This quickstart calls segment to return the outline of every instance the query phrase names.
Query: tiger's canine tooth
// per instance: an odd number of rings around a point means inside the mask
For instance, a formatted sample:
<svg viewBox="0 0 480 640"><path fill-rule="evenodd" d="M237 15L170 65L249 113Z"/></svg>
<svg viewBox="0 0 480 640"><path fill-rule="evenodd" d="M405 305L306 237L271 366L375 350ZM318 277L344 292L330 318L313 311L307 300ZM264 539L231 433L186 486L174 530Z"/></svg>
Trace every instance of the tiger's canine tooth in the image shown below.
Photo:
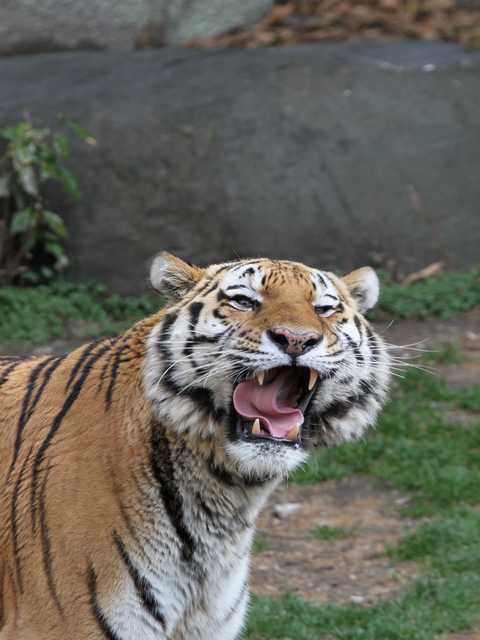
<svg viewBox="0 0 480 640"><path fill-rule="evenodd" d="M261 435L261 428L259 419L257 417L254 422L252 428L252 434L257 435Z"/></svg>
<svg viewBox="0 0 480 640"><path fill-rule="evenodd" d="M310 368L309 373L308 391L311 391L315 385L319 376L318 372Z"/></svg>
<svg viewBox="0 0 480 640"><path fill-rule="evenodd" d="M297 439L300 431L300 425L298 424L291 428L287 435L287 439L292 441Z"/></svg>
<svg viewBox="0 0 480 640"><path fill-rule="evenodd" d="M262 371L255 374L255 377L259 386L263 386L265 375L265 371Z"/></svg>

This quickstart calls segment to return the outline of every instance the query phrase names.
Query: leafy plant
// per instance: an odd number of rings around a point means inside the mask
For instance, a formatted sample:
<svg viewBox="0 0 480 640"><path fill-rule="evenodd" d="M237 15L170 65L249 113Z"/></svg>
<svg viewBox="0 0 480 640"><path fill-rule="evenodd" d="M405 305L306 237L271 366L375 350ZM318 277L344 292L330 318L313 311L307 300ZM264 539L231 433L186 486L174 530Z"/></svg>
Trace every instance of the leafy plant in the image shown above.
<svg viewBox="0 0 480 640"><path fill-rule="evenodd" d="M66 135L54 133L49 128L35 128L27 116L23 121L13 126L0 129L0 137L6 144L5 152L0 158L0 282L8 284L17 283L35 283L48 281L68 266L68 260L63 243L68 234L62 215L48 209L45 200L45 184L52 181L60 183L67 193L75 198L79 197L78 185L75 177L63 162L69 155L69 141ZM84 138L86 133L73 123L66 123Z"/></svg>

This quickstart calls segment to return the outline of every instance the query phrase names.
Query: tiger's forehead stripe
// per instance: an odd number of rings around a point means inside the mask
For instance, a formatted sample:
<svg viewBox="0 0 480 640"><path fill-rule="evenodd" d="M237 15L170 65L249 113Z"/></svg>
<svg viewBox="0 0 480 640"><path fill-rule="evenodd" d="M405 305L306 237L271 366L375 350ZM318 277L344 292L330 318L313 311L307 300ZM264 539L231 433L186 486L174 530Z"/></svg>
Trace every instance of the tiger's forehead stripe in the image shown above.
<svg viewBox="0 0 480 640"><path fill-rule="evenodd" d="M303 265L293 262L283 261L255 260L236 265L223 276L221 285L224 291L228 291L243 287L246 289L250 288L258 292L290 285L303 285L314 294L317 287L315 276L315 271ZM327 281L320 276L318 282L322 288L328 288Z"/></svg>

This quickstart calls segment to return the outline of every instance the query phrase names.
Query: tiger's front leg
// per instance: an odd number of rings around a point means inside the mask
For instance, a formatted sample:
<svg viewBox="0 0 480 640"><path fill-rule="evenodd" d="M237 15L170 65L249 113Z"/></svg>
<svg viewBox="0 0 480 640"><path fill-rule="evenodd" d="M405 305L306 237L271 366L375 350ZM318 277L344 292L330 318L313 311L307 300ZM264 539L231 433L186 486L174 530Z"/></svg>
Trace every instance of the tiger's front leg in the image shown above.
<svg viewBox="0 0 480 640"><path fill-rule="evenodd" d="M218 560L217 568L205 586L204 594L194 602L190 613L185 616L185 620L177 629L171 640L237 640L240 636L245 623L249 599L248 577L249 569L249 554L241 550L241 543L238 549L238 558L231 548ZM249 549L249 544L246 539L243 543ZM251 531L245 537L251 539Z"/></svg>

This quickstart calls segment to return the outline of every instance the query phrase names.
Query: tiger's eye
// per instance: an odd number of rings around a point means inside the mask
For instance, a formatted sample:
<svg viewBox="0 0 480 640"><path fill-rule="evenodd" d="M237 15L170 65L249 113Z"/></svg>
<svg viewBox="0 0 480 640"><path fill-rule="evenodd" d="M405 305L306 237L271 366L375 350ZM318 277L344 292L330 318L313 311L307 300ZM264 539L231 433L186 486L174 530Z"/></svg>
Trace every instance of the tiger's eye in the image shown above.
<svg viewBox="0 0 480 640"><path fill-rule="evenodd" d="M252 300L246 296L241 295L237 295L229 299L229 302L232 307L238 310L245 311L253 309L256 304L256 301Z"/></svg>
<svg viewBox="0 0 480 640"><path fill-rule="evenodd" d="M332 315L338 310L338 306L328 305L317 305L319 306L315 306L315 311L319 316L324 317L328 317Z"/></svg>

